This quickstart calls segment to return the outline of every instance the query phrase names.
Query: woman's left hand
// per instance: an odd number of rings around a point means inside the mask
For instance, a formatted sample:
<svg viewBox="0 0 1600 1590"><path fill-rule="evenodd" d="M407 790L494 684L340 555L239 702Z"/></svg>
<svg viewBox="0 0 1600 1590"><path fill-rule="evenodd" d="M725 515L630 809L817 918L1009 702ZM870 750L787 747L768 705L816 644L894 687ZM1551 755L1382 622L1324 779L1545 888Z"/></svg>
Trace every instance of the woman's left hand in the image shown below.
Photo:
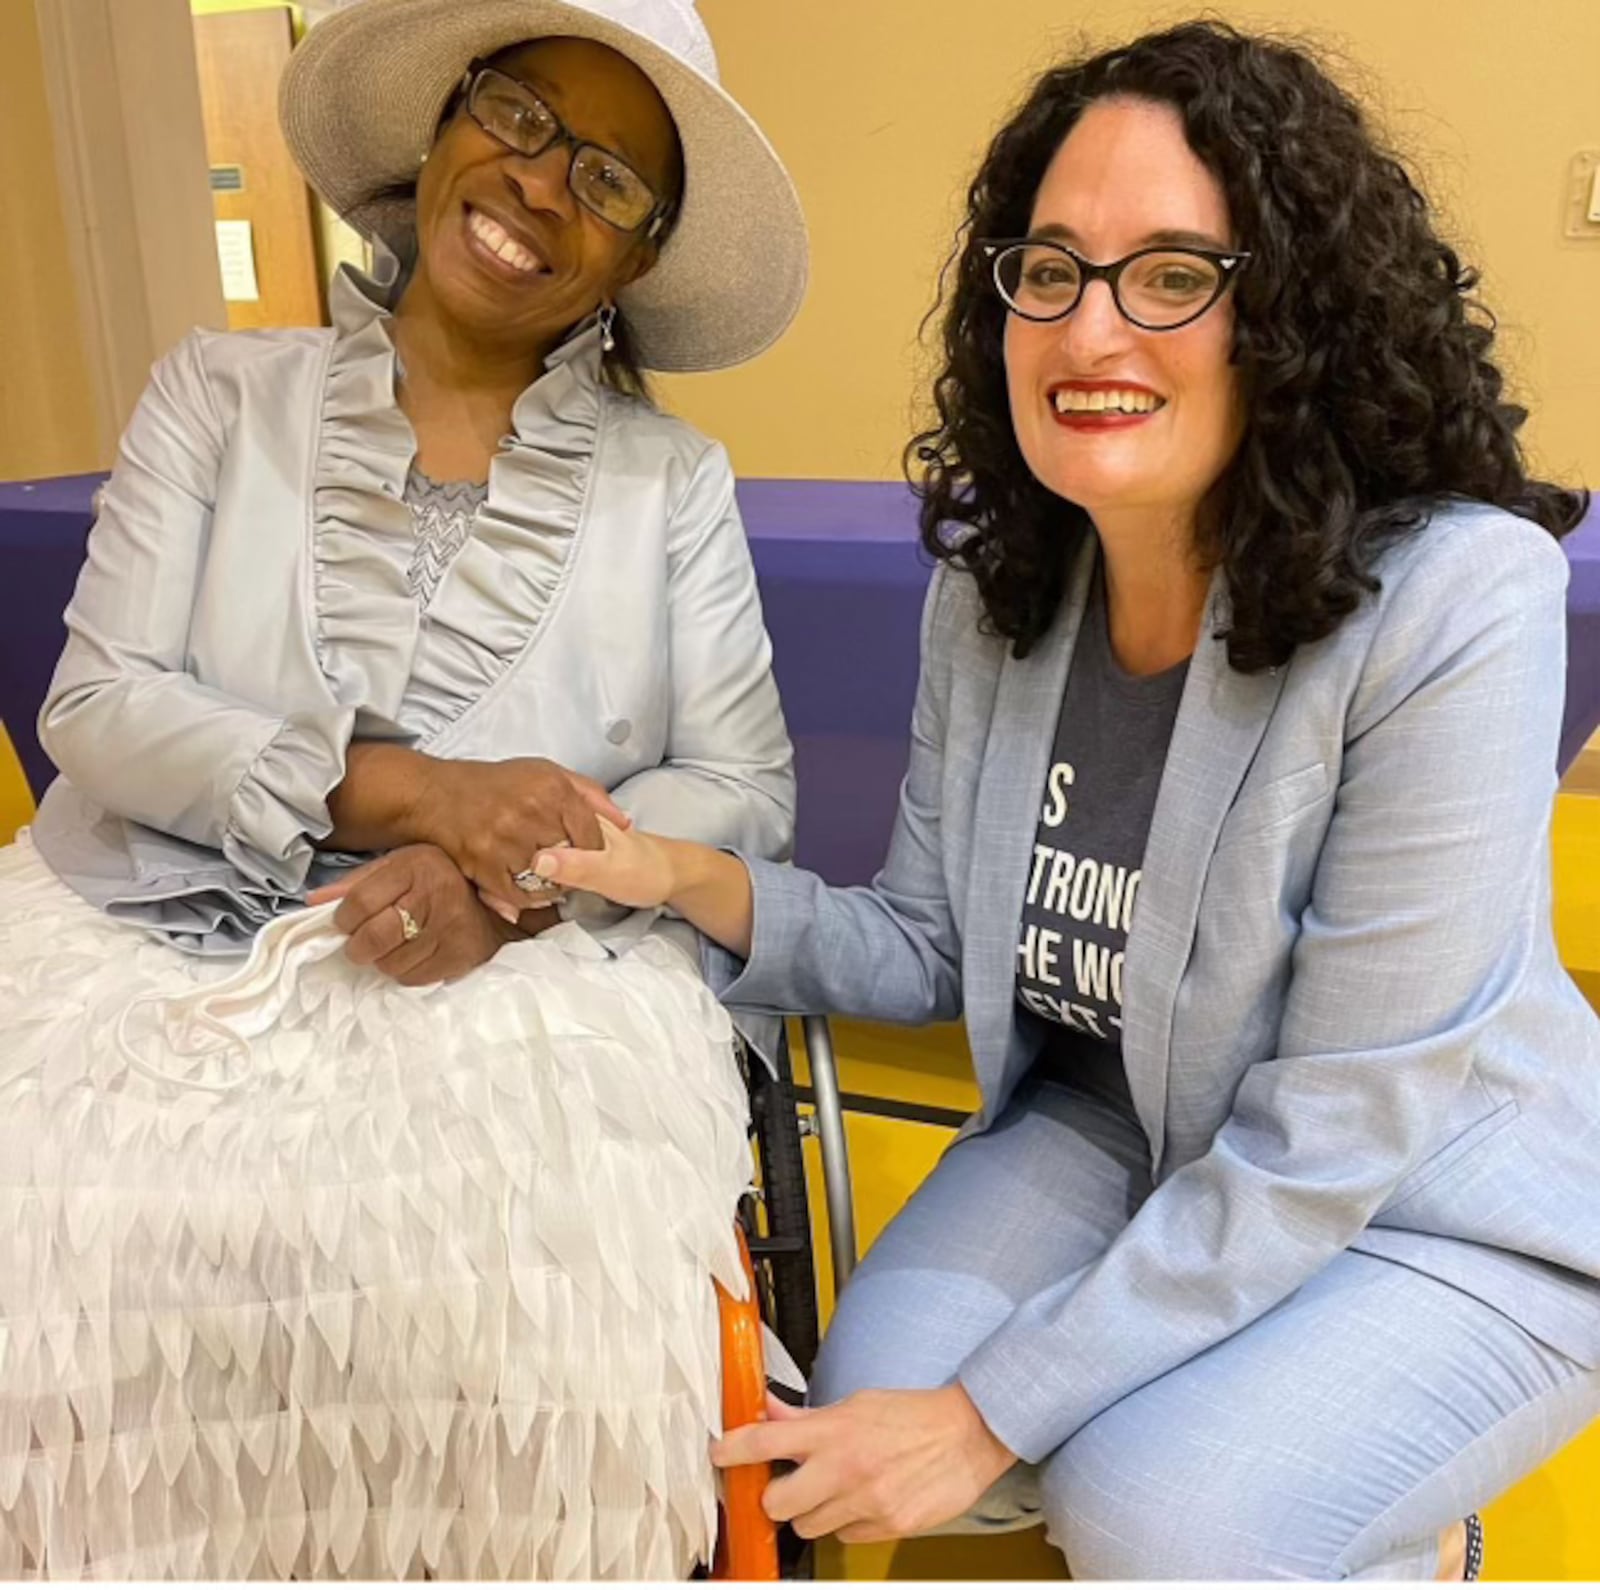
<svg viewBox="0 0 1600 1590"><path fill-rule="evenodd" d="M404 986L423 986L452 981L488 962L508 941L533 935L555 920L555 910L524 911L516 925L507 922L480 901L474 886L442 849L426 843L401 847L352 871L337 883L310 894L308 904L342 900L333 922L350 936L344 951L353 964L372 965Z"/></svg>
<svg viewBox="0 0 1600 1590"><path fill-rule="evenodd" d="M799 1466L768 1485L762 1501L774 1521L791 1523L804 1539L833 1534L847 1544L906 1538L934 1528L964 1514L1018 1459L992 1434L962 1386L953 1385L930 1391L865 1391L820 1409L794 1409L769 1395L767 1421L734 1429L712 1447L713 1463L723 1468L760 1462L789 1461Z"/></svg>

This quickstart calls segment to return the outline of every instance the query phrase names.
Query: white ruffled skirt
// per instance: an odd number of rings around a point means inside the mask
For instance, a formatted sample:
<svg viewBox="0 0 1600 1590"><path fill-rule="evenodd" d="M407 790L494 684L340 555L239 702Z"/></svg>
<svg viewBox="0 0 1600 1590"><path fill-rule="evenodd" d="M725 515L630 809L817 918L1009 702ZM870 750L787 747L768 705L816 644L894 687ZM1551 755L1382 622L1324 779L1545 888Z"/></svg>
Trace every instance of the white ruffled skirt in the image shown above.
<svg viewBox="0 0 1600 1590"><path fill-rule="evenodd" d="M750 1174L745 1102L728 1020L682 954L656 938L613 960L575 926L511 947L456 985L411 991L345 961L327 908L280 920L264 933L247 968L192 959L91 909L54 878L25 837L0 852L0 1577L679 1578L712 1548L715 1490L706 1448L719 1423L720 1373L713 1277L743 1293L731 1221Z"/></svg>

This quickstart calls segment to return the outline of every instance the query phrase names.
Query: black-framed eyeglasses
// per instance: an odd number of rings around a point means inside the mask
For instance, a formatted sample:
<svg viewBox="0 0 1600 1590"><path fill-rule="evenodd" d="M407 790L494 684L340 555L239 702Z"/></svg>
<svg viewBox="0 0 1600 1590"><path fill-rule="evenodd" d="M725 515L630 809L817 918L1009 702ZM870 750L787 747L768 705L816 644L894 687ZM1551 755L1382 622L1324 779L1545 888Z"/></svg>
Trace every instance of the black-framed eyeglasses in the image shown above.
<svg viewBox="0 0 1600 1590"><path fill-rule="evenodd" d="M566 182L577 201L612 227L623 232L642 232L655 239L670 220L671 207L620 155L575 135L552 109L530 86L493 67L477 61L470 64L462 83L462 102L473 121L493 138L524 157L536 158L559 144L572 150Z"/></svg>
<svg viewBox="0 0 1600 1590"><path fill-rule="evenodd" d="M979 246L991 263L993 285L1011 312L1036 323L1063 319L1077 307L1089 282L1105 280L1121 315L1138 328L1153 331L1175 330L1200 318L1221 298L1250 253L1190 248L1146 247L1108 264L1094 264L1063 243L1048 239L1027 238L1011 240L980 240Z"/></svg>

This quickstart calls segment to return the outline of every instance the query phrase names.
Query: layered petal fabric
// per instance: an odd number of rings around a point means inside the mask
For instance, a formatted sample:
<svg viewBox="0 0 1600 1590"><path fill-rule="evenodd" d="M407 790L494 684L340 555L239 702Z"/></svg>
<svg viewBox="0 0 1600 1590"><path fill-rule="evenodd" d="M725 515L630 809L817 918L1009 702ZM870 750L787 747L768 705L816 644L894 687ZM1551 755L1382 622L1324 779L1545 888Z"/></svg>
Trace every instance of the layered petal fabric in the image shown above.
<svg viewBox="0 0 1600 1590"><path fill-rule="evenodd" d="M679 950L656 937L615 958L572 924L515 947L457 984L411 991L347 962L328 906L277 920L244 965L192 958L89 907L55 879L24 838L0 854L0 1550L0 1577L679 1578L711 1549L715 1491L706 1448L718 1425L719 1375L713 1277L742 1292L731 1219L750 1174L745 1107L728 1021Z"/></svg>

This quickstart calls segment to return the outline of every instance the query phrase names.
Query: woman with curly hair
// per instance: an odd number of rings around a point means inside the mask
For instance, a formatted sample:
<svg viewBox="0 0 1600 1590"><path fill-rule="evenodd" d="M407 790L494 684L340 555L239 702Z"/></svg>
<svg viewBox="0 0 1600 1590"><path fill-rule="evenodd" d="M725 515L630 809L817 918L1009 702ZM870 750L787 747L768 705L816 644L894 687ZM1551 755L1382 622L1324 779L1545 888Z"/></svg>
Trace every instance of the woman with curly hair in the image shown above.
<svg viewBox="0 0 1600 1590"><path fill-rule="evenodd" d="M971 190L945 321L937 426L918 439L924 538L934 558L909 771L886 866L870 887L835 891L803 873L637 832L608 832L606 852L546 854L543 874L635 905L670 903L705 933L716 987L738 1005L919 1023L965 1015L983 1107L872 1250L842 1297L806 1410L731 1434L718 1461L794 1460L767 1495L773 1516L850 1541L1046 1520L1077 1578L1476 1577L1481 1533L1470 1514L1600 1414L1600 1024L1560 967L1552 938L1547 837L1563 686L1563 534L1584 502L1527 476L1472 274L1437 236L1426 201L1348 96L1299 48L1200 22L1049 72L994 140Z"/></svg>

